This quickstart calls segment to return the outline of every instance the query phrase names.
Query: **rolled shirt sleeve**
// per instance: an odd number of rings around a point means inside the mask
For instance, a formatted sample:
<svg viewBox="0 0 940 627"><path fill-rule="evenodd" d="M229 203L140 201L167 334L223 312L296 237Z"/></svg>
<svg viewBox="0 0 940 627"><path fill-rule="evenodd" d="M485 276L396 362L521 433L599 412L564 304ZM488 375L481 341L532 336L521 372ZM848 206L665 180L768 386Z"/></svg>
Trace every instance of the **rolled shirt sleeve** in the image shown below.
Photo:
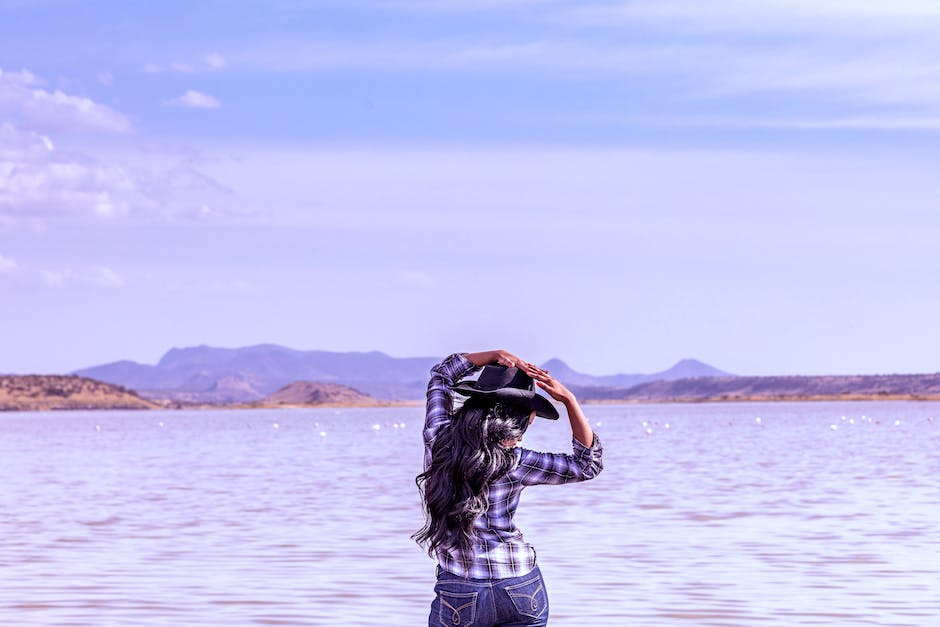
<svg viewBox="0 0 940 627"><path fill-rule="evenodd" d="M592 446L587 447L572 436L572 454L538 452L527 449L521 449L519 466L516 471L524 485L561 484L584 481L594 478L603 468L603 447L599 437L595 432Z"/></svg>

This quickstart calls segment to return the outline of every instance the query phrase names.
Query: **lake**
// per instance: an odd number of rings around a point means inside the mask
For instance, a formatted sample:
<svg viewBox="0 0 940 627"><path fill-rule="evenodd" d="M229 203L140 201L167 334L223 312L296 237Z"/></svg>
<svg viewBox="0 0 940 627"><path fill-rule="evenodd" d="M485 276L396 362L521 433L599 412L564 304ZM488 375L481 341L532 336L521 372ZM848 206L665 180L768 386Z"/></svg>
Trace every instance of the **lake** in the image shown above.
<svg viewBox="0 0 940 627"><path fill-rule="evenodd" d="M414 477L420 469L423 407L369 409L264 410L0 414L0 625L390 625L407 627L426 624L435 564L408 537L422 523ZM525 490L516 521L537 549L552 605L552 626L723 626L866 625L936 627L940 611L940 403L884 402L844 403L589 405L584 408L605 445L605 469L596 480L570 486L538 486ZM557 422L536 420L522 445L541 450L570 451L570 431L564 418Z"/></svg>

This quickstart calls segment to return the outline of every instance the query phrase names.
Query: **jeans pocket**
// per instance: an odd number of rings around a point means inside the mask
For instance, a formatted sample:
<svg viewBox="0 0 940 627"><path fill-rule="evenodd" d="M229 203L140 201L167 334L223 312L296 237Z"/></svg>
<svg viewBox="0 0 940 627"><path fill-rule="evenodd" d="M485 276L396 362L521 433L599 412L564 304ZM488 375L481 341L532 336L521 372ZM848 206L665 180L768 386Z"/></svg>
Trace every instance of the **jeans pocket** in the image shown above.
<svg viewBox="0 0 940 627"><path fill-rule="evenodd" d="M505 590L513 604L519 614L534 618L540 618L548 608L548 599L542 578L539 574L532 578L522 583L506 586Z"/></svg>
<svg viewBox="0 0 940 627"><path fill-rule="evenodd" d="M440 607L439 612L440 625L455 627L471 627L476 619L477 592L452 592L440 589L439 594Z"/></svg>

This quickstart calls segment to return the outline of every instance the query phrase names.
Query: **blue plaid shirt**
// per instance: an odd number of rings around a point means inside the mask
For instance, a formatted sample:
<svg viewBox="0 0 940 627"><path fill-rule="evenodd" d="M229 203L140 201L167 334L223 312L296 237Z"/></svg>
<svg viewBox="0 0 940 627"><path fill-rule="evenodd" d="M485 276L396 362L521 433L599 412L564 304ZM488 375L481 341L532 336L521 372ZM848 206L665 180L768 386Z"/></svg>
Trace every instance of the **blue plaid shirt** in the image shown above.
<svg viewBox="0 0 940 627"><path fill-rule="evenodd" d="M595 433L592 447L586 447L572 437L573 454L557 454L543 453L517 447L514 451L516 463L513 469L489 487L487 512L477 517L474 522L476 537L473 560L468 570L445 551L438 551L438 558L441 568L459 576L481 579L500 579L524 575L535 567L535 551L525 540L513 520L521 492L527 486L543 484L562 484L587 480L596 476L603 469L601 441ZM423 432L425 449L424 458L425 471L430 467L432 443L440 428L448 423L453 411L453 386L476 367L461 354L453 354L431 369L431 378L428 386L425 428Z"/></svg>

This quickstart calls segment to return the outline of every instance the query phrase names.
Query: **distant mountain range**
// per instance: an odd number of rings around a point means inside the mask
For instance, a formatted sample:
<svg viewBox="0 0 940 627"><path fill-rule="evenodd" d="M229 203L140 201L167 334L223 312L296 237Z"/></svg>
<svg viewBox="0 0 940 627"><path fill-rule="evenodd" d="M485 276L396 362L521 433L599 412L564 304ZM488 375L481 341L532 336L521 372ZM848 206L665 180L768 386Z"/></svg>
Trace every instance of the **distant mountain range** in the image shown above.
<svg viewBox="0 0 940 627"><path fill-rule="evenodd" d="M378 351L358 352L301 351L273 344L264 344L241 348L219 348L204 346L171 349L154 366L131 361L121 361L77 370L75 374L136 390L145 398L196 403L213 403L254 402L269 396L288 385L300 381L344 385L377 399L386 401L419 400L424 398L430 369L441 357L394 358ZM708 376L730 376L716 368L692 359L682 360L668 370L652 374L622 374L594 376L574 371L559 359L552 359L542 365L569 387L598 392L628 388L644 382Z"/></svg>
<svg viewBox="0 0 940 627"><path fill-rule="evenodd" d="M70 375L0 375L0 412L60 409L116 409L205 408L213 406L274 407L341 405L374 406L403 401L423 401L430 370L440 357L394 358L377 351L359 352L300 351L272 344L230 349L202 346L169 350L155 366L125 360L84 369ZM649 374L588 375L574 370L558 358L541 364L564 383L584 402L663 402L904 399L909 400L940 400L940 374L823 376L735 376L693 359L684 359L665 371Z"/></svg>

